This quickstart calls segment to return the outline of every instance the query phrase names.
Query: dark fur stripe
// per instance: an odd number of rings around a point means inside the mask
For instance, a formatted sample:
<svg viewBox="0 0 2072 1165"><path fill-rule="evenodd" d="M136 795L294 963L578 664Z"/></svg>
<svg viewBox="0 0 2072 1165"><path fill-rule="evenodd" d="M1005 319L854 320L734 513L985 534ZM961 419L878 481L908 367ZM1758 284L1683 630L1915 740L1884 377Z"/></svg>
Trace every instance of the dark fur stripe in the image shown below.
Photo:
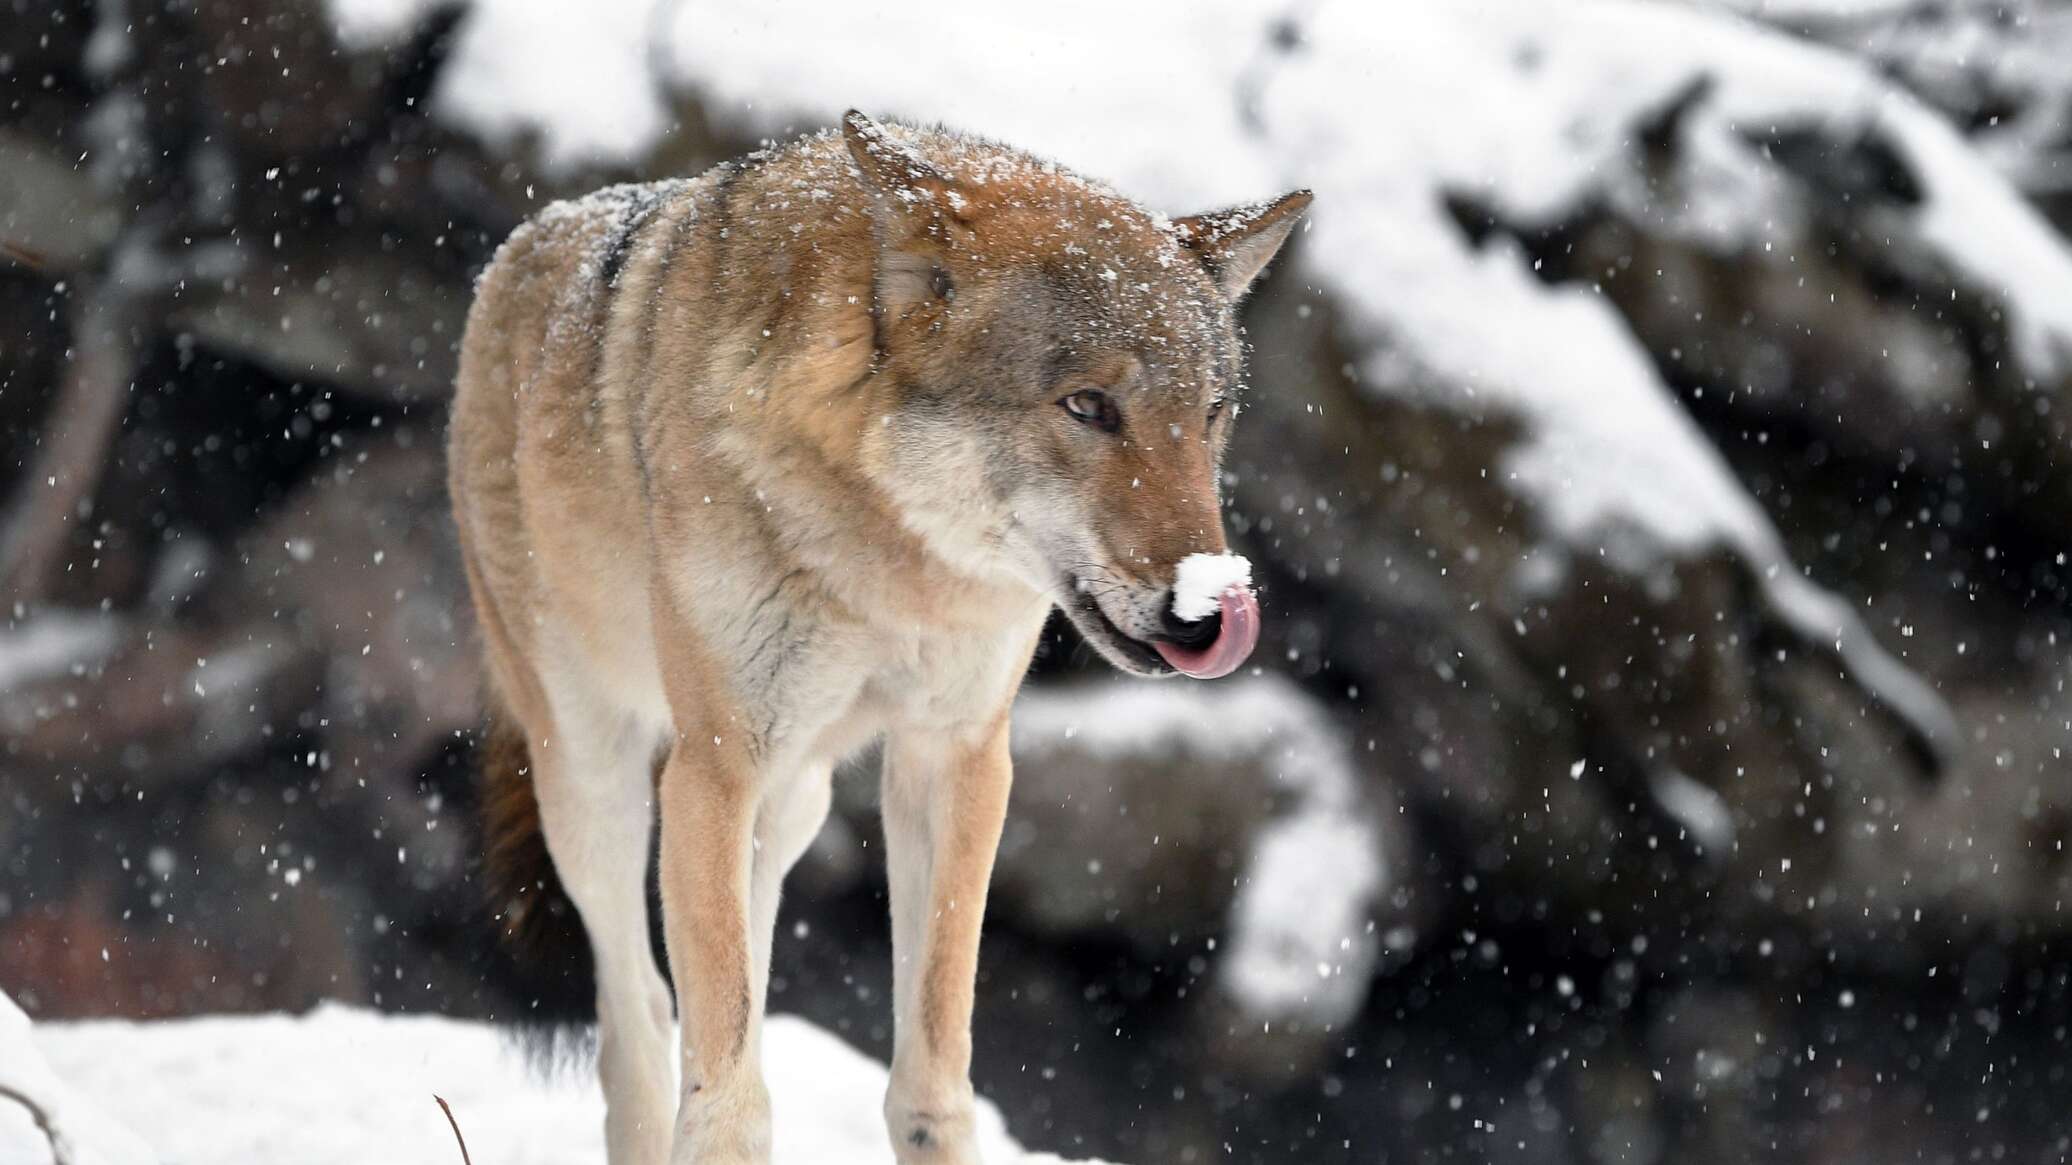
<svg viewBox="0 0 2072 1165"><path fill-rule="evenodd" d="M600 266L601 279L607 289L616 288L619 276L640 228L647 215L646 208L636 208L611 239Z"/></svg>
<svg viewBox="0 0 2072 1165"><path fill-rule="evenodd" d="M609 241L600 264L600 278L607 290L616 288L619 276L642 229L657 209L665 203L671 187L667 185L646 191L639 197L629 202L626 215Z"/></svg>
<svg viewBox="0 0 2072 1165"><path fill-rule="evenodd" d="M712 252L711 274L715 292L725 290L735 252L733 236L734 208L733 203L738 183L750 167L745 162L730 163L715 187L713 200L715 219L710 235Z"/></svg>
<svg viewBox="0 0 2072 1165"><path fill-rule="evenodd" d="M634 355L626 371L631 383L631 429L634 460L644 498L650 494L651 482L643 434L647 427L647 398L655 340L666 299L672 266L703 218L698 183L674 181L662 184L634 210L603 266L608 290L615 287L618 274L641 230L664 210L673 206L679 211L669 222L668 238L661 240L655 249L642 320L634 334Z"/></svg>

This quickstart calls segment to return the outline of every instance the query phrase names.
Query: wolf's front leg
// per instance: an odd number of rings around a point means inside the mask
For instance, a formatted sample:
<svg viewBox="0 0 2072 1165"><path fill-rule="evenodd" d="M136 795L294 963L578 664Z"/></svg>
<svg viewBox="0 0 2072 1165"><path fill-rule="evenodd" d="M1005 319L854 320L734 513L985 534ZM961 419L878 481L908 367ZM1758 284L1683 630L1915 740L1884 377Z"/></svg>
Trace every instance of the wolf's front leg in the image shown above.
<svg viewBox="0 0 2072 1165"><path fill-rule="evenodd" d="M885 1111L892 1143L900 1165L969 1165L980 1160L975 1141L973 1091L969 1080L973 994L986 893L1006 811L1011 776L1006 712L1003 708L991 726L975 739L963 741L896 733L886 746L882 801L888 852L895 960L895 1051Z"/></svg>
<svg viewBox="0 0 2072 1165"><path fill-rule="evenodd" d="M770 1157L770 1105L759 1062L760 1022L752 978L750 894L754 826L759 799L759 775L741 743L715 739L710 732L685 731L674 746L660 782L662 891L665 935L676 990L681 1032L681 1087L671 1165L766 1165Z"/></svg>

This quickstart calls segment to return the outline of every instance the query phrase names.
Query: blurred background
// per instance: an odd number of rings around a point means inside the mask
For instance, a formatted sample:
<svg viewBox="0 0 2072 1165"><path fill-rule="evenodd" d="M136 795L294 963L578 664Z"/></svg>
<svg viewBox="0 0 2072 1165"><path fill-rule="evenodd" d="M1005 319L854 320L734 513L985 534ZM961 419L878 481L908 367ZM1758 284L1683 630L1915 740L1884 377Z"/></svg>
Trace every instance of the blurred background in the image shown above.
<svg viewBox="0 0 2072 1165"><path fill-rule="evenodd" d="M440 464L455 348L476 271L526 214L608 182L679 175L862 110L961 127L1041 152L1175 215L1314 186L1314 215L1247 309L1253 362L1226 478L1230 530L1263 582L1267 640L1241 679L1187 686L1119 680L1057 624L1017 713L1018 787L990 910L978 1011L976 1081L1031 1146L1131 1161L1869 1162L2062 1161L2072 1154L2072 767L2072 241L2072 5L2048 0L1817 0L1491 5L1357 3L965 6L602 0L0 0L0 986L37 1018L301 1010L325 1000L483 1018L562 1013L585 1003L557 973L521 975L495 951L475 877L472 765L480 676ZM889 1052L888 952L870 758L838 783L838 812L788 888L771 999L879 1056Z"/></svg>

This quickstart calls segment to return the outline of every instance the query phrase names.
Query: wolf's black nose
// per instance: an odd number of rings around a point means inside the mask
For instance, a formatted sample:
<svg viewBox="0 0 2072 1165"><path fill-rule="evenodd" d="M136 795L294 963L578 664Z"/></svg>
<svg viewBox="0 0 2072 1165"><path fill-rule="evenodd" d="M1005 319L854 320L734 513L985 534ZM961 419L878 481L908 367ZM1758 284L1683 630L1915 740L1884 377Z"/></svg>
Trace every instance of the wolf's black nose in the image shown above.
<svg viewBox="0 0 2072 1165"><path fill-rule="evenodd" d="M1222 629L1222 618L1220 610L1196 621L1183 621L1174 614L1169 601L1163 609L1161 629L1156 638L1189 650L1204 648L1218 640Z"/></svg>

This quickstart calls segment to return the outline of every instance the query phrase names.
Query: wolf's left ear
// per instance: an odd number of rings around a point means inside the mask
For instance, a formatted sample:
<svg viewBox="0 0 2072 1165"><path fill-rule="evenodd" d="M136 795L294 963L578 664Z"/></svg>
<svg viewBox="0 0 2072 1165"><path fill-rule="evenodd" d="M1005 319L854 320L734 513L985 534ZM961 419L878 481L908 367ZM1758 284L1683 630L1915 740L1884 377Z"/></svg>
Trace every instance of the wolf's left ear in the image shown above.
<svg viewBox="0 0 2072 1165"><path fill-rule="evenodd" d="M1249 204L1218 212L1175 219L1172 223L1182 245L1197 254L1226 295L1234 299L1241 296L1275 255L1314 198L1309 190L1297 190L1273 200Z"/></svg>
<svg viewBox="0 0 2072 1165"><path fill-rule="evenodd" d="M878 196L910 212L931 209L960 219L965 202L955 180L906 144L890 136L881 125L853 108L843 116L843 130L848 152Z"/></svg>
<svg viewBox="0 0 2072 1165"><path fill-rule="evenodd" d="M877 258L874 267L874 311L901 317L911 308L949 300L955 291L940 261L940 248L952 223L965 223L969 202L955 179L859 111L851 110L844 115L843 130L847 148L871 192Z"/></svg>

